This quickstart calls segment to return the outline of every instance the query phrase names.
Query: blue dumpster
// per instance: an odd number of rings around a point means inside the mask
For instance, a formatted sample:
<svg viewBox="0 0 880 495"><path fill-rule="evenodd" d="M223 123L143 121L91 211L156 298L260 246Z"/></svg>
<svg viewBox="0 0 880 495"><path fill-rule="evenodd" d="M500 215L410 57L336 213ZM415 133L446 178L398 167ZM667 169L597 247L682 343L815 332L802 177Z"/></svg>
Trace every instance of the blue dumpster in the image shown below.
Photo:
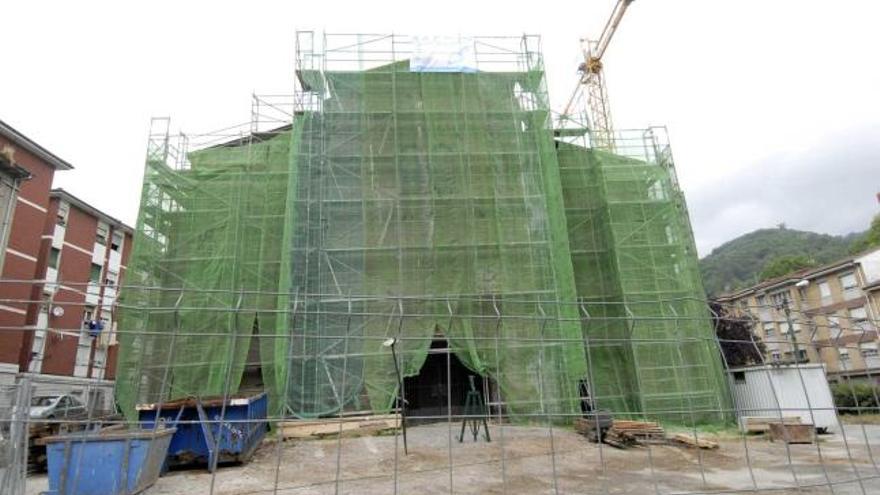
<svg viewBox="0 0 880 495"><path fill-rule="evenodd" d="M153 484L158 477L175 429L161 427L155 431L149 430L127 430L123 428L112 427L103 430L88 432L80 432L50 437L43 440L46 444L49 489L48 494L55 495L130 495L139 493Z"/></svg>
<svg viewBox="0 0 880 495"><path fill-rule="evenodd" d="M158 415L160 422L176 428L167 456L167 466L194 465L207 465L210 471L216 463L248 462L268 430L267 418L268 400L266 392L251 396L232 396L225 401L218 397L181 399L159 404L137 405L141 427L152 428Z"/></svg>

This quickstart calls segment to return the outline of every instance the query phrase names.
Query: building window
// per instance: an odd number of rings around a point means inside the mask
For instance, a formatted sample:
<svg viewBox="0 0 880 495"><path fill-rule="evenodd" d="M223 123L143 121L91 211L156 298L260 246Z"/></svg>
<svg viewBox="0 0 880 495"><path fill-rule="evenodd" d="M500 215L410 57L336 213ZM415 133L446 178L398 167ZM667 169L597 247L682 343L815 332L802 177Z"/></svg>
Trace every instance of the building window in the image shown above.
<svg viewBox="0 0 880 495"><path fill-rule="evenodd" d="M122 233L115 230L112 236L111 250L116 251L120 251L124 238Z"/></svg>
<svg viewBox="0 0 880 495"><path fill-rule="evenodd" d="M735 383L746 383L746 381L745 372L741 371L735 371L737 372L733 372L733 376Z"/></svg>
<svg viewBox="0 0 880 495"><path fill-rule="evenodd" d="M780 292L772 295L772 300L775 307L781 307L787 304L789 299L788 292Z"/></svg>
<svg viewBox="0 0 880 495"><path fill-rule="evenodd" d="M775 350L771 352L771 357L773 361L779 361L781 358L781 353L777 350Z"/></svg>
<svg viewBox="0 0 880 495"><path fill-rule="evenodd" d="M53 247L50 250L48 262L48 266L53 269L57 270L59 265L60 249Z"/></svg>
<svg viewBox="0 0 880 495"><path fill-rule="evenodd" d="M854 272L849 273L845 274L840 277L840 282L843 293L846 298L850 298L855 297L859 295L859 291L856 276Z"/></svg>
<svg viewBox="0 0 880 495"><path fill-rule="evenodd" d="M105 245L107 244L109 232L109 227L105 224L99 222L97 227L96 234L96 241L98 244Z"/></svg>
<svg viewBox="0 0 880 495"><path fill-rule="evenodd" d="M87 329L89 324L92 320L94 315L95 308L91 306L86 306L83 312L83 323Z"/></svg>
<svg viewBox="0 0 880 495"><path fill-rule="evenodd" d="M808 361L808 357L807 352L805 349L800 349L797 351L798 355L798 362L806 362Z"/></svg>
<svg viewBox="0 0 880 495"><path fill-rule="evenodd" d="M829 333L829 337L832 339L839 339L843 334L843 330L840 324L840 317L836 315L827 315L826 317Z"/></svg>
<svg viewBox="0 0 880 495"><path fill-rule="evenodd" d="M829 283L827 281L823 281L818 284L821 299L824 303L831 299L831 291Z"/></svg>
<svg viewBox="0 0 880 495"><path fill-rule="evenodd" d="M762 295L757 297L756 301L758 309L757 310L759 318L762 322L772 321L771 309L767 306L766 297Z"/></svg>
<svg viewBox="0 0 880 495"><path fill-rule="evenodd" d="M863 305L862 307L852 308L849 311L849 317L851 321L851 328L855 331L869 331L870 327L867 320L867 314L866 309Z"/></svg>
<svg viewBox="0 0 880 495"><path fill-rule="evenodd" d="M775 333L775 328L774 324L770 323L765 323L763 326L765 337L769 339L769 338L773 338Z"/></svg>
<svg viewBox="0 0 880 495"><path fill-rule="evenodd" d="M861 354L864 358L868 358L877 357L880 353L878 351L878 347L877 343L865 343L860 345L860 350Z"/></svg>
<svg viewBox="0 0 880 495"><path fill-rule="evenodd" d="M89 279L91 283L100 283L102 271L102 266L97 264L91 263L90 279Z"/></svg>
<svg viewBox="0 0 880 495"><path fill-rule="evenodd" d="M109 287L113 287L117 284L118 280L118 273L112 271L108 271L105 280L105 284Z"/></svg>
<svg viewBox="0 0 880 495"><path fill-rule="evenodd" d="M56 221L56 224L62 226L66 226L68 221L69 213L69 205L64 202L60 202L58 206Z"/></svg>

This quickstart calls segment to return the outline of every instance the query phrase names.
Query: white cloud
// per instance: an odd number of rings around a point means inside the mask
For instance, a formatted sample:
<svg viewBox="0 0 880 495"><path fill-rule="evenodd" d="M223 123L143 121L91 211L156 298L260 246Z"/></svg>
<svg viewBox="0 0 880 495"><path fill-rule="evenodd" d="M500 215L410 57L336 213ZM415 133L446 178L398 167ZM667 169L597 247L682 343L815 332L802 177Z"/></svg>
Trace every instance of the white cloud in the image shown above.
<svg viewBox="0 0 880 495"><path fill-rule="evenodd" d="M551 100L559 109L572 91L579 56L577 39L599 32L615 0L540 3L454 0L421 4L377 0L350 2L328 0L324 2L31 2L13 2L3 6L4 77L0 78L0 117L77 166L76 170L59 174L57 183L96 206L131 223L135 220L150 115L172 115L175 128L203 132L248 119L250 92L290 92L293 87L293 35L296 28L349 32L393 32L413 34L542 34ZM674 0L633 3L606 57L606 73L618 128L668 124L682 183L690 199L696 234L702 251L765 222L788 221L794 228L801 221L788 211L804 211L803 228L839 230L857 224L870 214L869 202L818 201L818 192L829 188L827 181L801 181L830 167L846 171L858 188L847 192L841 182L839 196L854 197L876 188L876 169L848 165L866 143L853 141L847 151L803 169L791 162L822 152L816 143L833 143L842 128L860 132L875 128L880 111L880 64L873 63L880 40L880 3L863 1L807 2L796 0ZM773 179L777 185L739 205L709 200L714 190L723 195L735 178L749 177L753 184L741 183L744 190ZM774 169L771 158L780 154L790 158L786 169ZM783 197L790 210L775 213Z"/></svg>

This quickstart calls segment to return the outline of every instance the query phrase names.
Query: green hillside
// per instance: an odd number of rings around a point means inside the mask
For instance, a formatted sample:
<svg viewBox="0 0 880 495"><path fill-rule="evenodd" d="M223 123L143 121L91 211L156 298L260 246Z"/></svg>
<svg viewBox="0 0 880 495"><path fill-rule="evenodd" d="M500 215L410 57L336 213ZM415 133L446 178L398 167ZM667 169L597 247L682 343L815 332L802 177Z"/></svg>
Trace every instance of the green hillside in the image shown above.
<svg viewBox="0 0 880 495"><path fill-rule="evenodd" d="M700 267L707 293L713 295L750 285L758 281L759 274L767 262L780 256L805 255L813 259L820 264L828 263L848 255L850 246L860 234L851 234L844 236L836 236L782 228L756 230L725 243L700 260Z"/></svg>

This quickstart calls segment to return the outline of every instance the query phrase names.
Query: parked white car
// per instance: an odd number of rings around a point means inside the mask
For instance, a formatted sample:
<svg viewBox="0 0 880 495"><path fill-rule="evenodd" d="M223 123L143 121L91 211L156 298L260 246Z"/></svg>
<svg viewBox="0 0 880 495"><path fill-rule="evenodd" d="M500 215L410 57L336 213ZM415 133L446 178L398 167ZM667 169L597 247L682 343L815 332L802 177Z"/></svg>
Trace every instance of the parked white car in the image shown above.
<svg viewBox="0 0 880 495"><path fill-rule="evenodd" d="M30 419L50 419L84 415L86 412L86 406L76 398L72 396L64 394L58 394L56 395L46 395L36 396L32 398L29 413Z"/></svg>

